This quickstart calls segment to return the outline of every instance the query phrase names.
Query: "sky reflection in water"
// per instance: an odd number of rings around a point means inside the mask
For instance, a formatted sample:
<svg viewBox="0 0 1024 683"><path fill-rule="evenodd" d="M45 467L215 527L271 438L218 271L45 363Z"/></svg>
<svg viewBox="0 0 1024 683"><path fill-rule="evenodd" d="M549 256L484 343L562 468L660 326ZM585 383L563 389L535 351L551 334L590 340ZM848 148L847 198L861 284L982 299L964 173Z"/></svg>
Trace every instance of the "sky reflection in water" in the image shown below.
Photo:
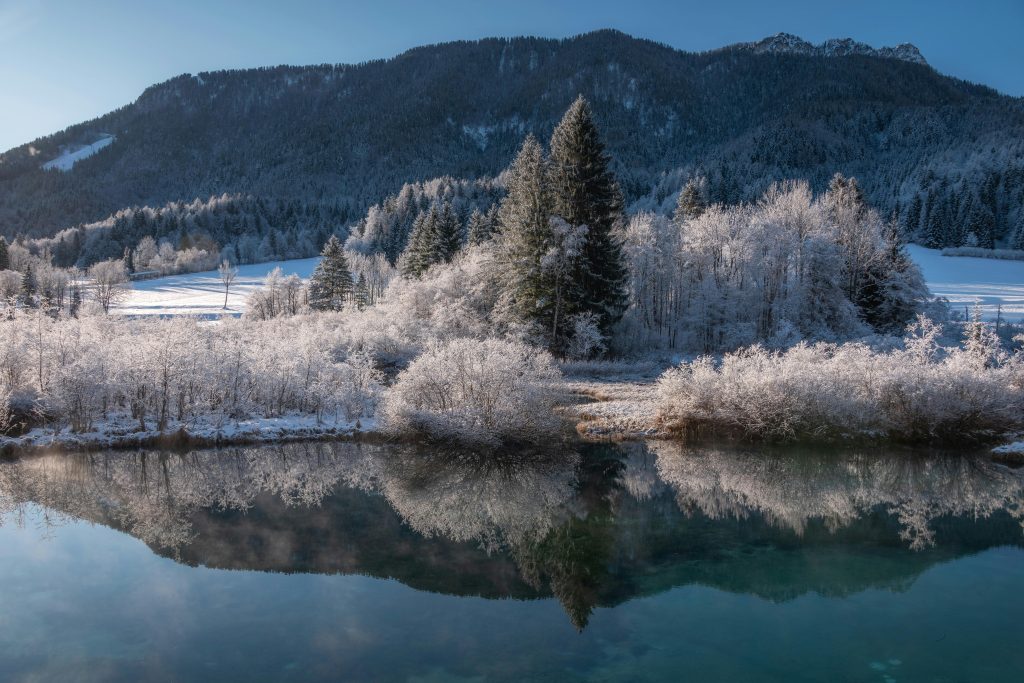
<svg viewBox="0 0 1024 683"><path fill-rule="evenodd" d="M38 457L0 464L0 680L411 680L680 680L1015 680L1024 666L1019 640L1024 601L1024 472L973 457L919 457L907 454L830 454L700 449L659 443L587 448L495 459L394 446L307 444L173 454L150 452Z"/></svg>

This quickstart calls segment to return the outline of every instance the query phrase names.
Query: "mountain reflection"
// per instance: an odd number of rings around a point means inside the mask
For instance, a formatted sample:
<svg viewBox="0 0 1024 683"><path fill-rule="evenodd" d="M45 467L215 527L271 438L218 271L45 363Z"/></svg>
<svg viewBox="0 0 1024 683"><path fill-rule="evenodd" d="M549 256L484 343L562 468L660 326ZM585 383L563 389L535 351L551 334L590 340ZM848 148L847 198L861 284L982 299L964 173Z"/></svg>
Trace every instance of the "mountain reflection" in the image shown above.
<svg viewBox="0 0 1024 683"><path fill-rule="evenodd" d="M846 595L872 586L901 590L930 565L997 545L1023 543L1024 473L979 457L916 457L905 454L819 454L699 448L657 442L506 455L499 458L390 445L311 443L187 453L146 452L32 457L0 464L0 519L14 524L38 519L45 529L78 518L127 532L160 553L190 565L279 572L354 573L394 578L416 589L460 595L521 598L557 597L578 629L585 626L593 609L695 582L781 601L812 591L825 595Z"/></svg>

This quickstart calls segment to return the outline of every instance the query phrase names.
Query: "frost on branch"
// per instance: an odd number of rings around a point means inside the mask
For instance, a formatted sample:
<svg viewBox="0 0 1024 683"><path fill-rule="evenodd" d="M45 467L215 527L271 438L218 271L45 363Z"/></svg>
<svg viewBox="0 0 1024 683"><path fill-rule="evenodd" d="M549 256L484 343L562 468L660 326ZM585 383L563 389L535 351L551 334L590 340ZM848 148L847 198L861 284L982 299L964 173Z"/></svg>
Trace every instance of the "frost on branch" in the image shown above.
<svg viewBox="0 0 1024 683"><path fill-rule="evenodd" d="M503 442L536 442L556 436L561 422L552 412L559 394L556 382L561 378L550 355L519 342L496 340L459 339L446 343L433 343L401 374L385 398L381 417L386 430L394 434L418 435L435 439L481 445L497 445Z"/></svg>
<svg viewBox="0 0 1024 683"><path fill-rule="evenodd" d="M679 430L703 426L725 429L758 438L785 440L845 437L886 437L906 441L947 443L991 439L1024 426L1024 387L1021 382L1021 359L990 355L987 347L939 349L934 345L935 327L920 319L913 327L906 349L882 353L861 344L800 344L779 354L757 346L724 356L719 364L707 356L666 372L659 381L659 418L666 427Z"/></svg>

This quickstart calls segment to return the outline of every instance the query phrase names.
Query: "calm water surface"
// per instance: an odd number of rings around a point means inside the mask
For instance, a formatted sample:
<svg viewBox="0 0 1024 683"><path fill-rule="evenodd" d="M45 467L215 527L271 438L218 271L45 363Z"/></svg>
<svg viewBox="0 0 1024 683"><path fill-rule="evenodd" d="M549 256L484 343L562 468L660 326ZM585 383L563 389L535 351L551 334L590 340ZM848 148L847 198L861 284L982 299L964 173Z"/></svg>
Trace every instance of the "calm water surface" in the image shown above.
<svg viewBox="0 0 1024 683"><path fill-rule="evenodd" d="M0 463L0 681L831 681L1024 681L1024 472L975 457L690 449L670 444L606 446L493 459L392 446L313 444L172 454L159 452L45 456Z"/></svg>

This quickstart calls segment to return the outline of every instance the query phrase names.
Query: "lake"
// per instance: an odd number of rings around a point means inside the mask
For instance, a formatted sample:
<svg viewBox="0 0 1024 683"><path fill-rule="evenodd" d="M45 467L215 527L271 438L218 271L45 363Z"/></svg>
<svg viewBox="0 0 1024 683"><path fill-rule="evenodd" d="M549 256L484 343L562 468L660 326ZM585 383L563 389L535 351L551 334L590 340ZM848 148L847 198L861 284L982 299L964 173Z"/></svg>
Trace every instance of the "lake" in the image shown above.
<svg viewBox="0 0 1024 683"><path fill-rule="evenodd" d="M317 443L172 453L138 452L35 456L0 464L0 681L865 681L1020 681L1024 670L1024 472L975 455L689 447L670 443L589 446L490 457L395 445Z"/></svg>

